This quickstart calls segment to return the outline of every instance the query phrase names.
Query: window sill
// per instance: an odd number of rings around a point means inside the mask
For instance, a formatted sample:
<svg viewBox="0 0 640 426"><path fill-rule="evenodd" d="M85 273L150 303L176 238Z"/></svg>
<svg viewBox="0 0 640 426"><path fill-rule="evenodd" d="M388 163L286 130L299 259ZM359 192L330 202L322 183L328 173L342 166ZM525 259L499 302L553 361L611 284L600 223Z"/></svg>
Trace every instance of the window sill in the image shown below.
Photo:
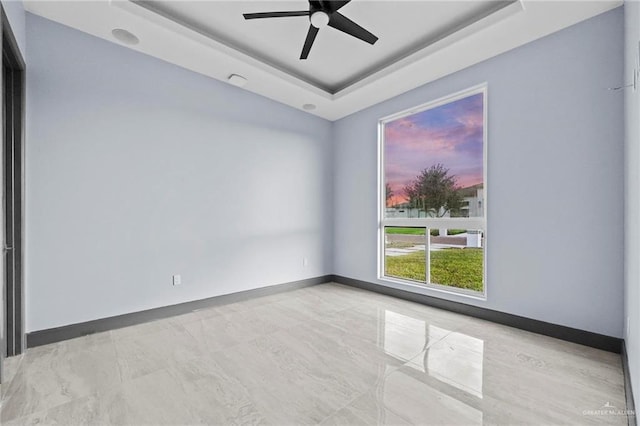
<svg viewBox="0 0 640 426"><path fill-rule="evenodd" d="M397 279L392 277L380 276L377 278L381 281L402 285L409 291L413 292L417 289L437 292L455 296L461 296L482 301L487 301L486 287L482 293L471 290L462 289L436 284L430 284L413 282L408 280Z"/></svg>

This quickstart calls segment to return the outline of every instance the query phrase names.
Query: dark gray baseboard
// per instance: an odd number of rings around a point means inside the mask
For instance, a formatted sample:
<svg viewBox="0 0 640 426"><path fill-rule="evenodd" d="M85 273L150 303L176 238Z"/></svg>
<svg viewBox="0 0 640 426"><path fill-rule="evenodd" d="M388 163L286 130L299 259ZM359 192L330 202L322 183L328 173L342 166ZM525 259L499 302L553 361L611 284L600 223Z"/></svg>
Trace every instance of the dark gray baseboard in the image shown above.
<svg viewBox="0 0 640 426"><path fill-rule="evenodd" d="M173 316L184 314L208 307L227 304L315 285L330 282L334 276L327 275L303 280L265 287L183 303L136 312L100 319L27 333L27 347L30 348L92 334L134 325Z"/></svg>
<svg viewBox="0 0 640 426"><path fill-rule="evenodd" d="M633 393L632 386L629 369L628 359L628 355L626 349L626 345L623 340L621 354L623 371L624 377L624 383L626 403L626 409L630 412L635 413L635 403ZM629 415L628 418L628 426L637 426L637 415Z"/></svg>
<svg viewBox="0 0 640 426"><path fill-rule="evenodd" d="M383 294L418 303L470 316L528 331L616 353L621 353L622 345L622 339L559 325L475 306L393 288L356 279L334 275L333 281L343 284Z"/></svg>
<svg viewBox="0 0 640 426"><path fill-rule="evenodd" d="M231 303L333 281L339 283L462 314L540 334L620 354L622 350L622 339L603 335L484 308L393 288L364 281L337 275L326 275L308 279L260 288L188 302L74 324L27 333L27 347L30 348L86 335L115 329L191 312L198 309Z"/></svg>

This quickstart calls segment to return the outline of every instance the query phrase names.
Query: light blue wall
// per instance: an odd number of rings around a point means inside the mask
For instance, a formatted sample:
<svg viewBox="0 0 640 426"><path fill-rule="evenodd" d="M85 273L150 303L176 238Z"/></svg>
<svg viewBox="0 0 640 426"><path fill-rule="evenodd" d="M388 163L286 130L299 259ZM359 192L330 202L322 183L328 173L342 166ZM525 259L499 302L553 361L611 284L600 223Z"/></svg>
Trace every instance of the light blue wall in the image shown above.
<svg viewBox="0 0 640 426"><path fill-rule="evenodd" d="M488 82L488 181L487 302L422 289L414 291L616 337L622 337L623 284L623 94L605 89L622 84L623 9L619 8L359 112L334 123L335 163L335 245L334 262L335 274L400 288L410 288L377 280L377 120L382 117L484 82Z"/></svg>
<svg viewBox="0 0 640 426"><path fill-rule="evenodd" d="M330 273L386 284L376 278L376 218L377 120L381 117L483 82L489 85L489 176L488 301L438 294L442 297L617 337L623 336L623 285L623 94L605 90L622 82L622 12L620 8L332 123L32 15L27 15L28 104L27 179L27 327L30 331ZM173 273L183 274L183 287L171 287L170 280ZM303 268L302 257L309 257L310 265Z"/></svg>
<svg viewBox="0 0 640 426"><path fill-rule="evenodd" d="M28 99L27 172L27 331L42 329L332 273L332 226L331 123L284 105L30 14L27 18ZM172 274L182 274L182 286L172 286ZM303 266L303 257L308 257L308 266Z"/></svg>
<svg viewBox="0 0 640 426"><path fill-rule="evenodd" d="M22 1L20 0L2 0L1 2L3 6L15 37L22 54L24 58L26 48L26 43L25 22L26 16Z"/></svg>
<svg viewBox="0 0 640 426"><path fill-rule="evenodd" d="M625 330L625 341L628 357L630 375L634 392L636 409L640 408L640 226L640 81L638 81L638 90L625 89L625 157L626 161L625 220L626 247L625 268L625 321L628 325ZM625 84L630 84L633 80L633 72L640 67L640 1L627 1L624 6L625 12Z"/></svg>

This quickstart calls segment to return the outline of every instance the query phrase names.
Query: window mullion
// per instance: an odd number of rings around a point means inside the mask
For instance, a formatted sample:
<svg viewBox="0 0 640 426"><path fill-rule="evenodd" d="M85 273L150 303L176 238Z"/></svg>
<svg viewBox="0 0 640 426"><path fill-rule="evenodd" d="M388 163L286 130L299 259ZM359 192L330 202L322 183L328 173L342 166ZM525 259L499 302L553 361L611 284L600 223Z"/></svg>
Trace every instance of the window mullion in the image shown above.
<svg viewBox="0 0 640 426"><path fill-rule="evenodd" d="M430 261L431 263L430 255L431 233L430 235L431 229L426 227L425 238L425 257L426 265L425 278L427 284L431 283L431 272Z"/></svg>

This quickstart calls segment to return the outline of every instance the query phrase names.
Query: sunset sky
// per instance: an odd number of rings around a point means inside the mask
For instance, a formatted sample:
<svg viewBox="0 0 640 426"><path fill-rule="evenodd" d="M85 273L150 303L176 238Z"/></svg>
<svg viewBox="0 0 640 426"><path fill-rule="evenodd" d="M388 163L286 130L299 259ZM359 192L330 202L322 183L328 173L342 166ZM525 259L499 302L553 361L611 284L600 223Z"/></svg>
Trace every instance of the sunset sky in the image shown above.
<svg viewBox="0 0 640 426"><path fill-rule="evenodd" d="M385 144L384 161L386 183L390 184L393 191L392 204L406 201L402 189L424 169L440 162L456 176L458 187L466 187L483 182L483 95L479 93L456 101L386 123L384 129Z"/></svg>

